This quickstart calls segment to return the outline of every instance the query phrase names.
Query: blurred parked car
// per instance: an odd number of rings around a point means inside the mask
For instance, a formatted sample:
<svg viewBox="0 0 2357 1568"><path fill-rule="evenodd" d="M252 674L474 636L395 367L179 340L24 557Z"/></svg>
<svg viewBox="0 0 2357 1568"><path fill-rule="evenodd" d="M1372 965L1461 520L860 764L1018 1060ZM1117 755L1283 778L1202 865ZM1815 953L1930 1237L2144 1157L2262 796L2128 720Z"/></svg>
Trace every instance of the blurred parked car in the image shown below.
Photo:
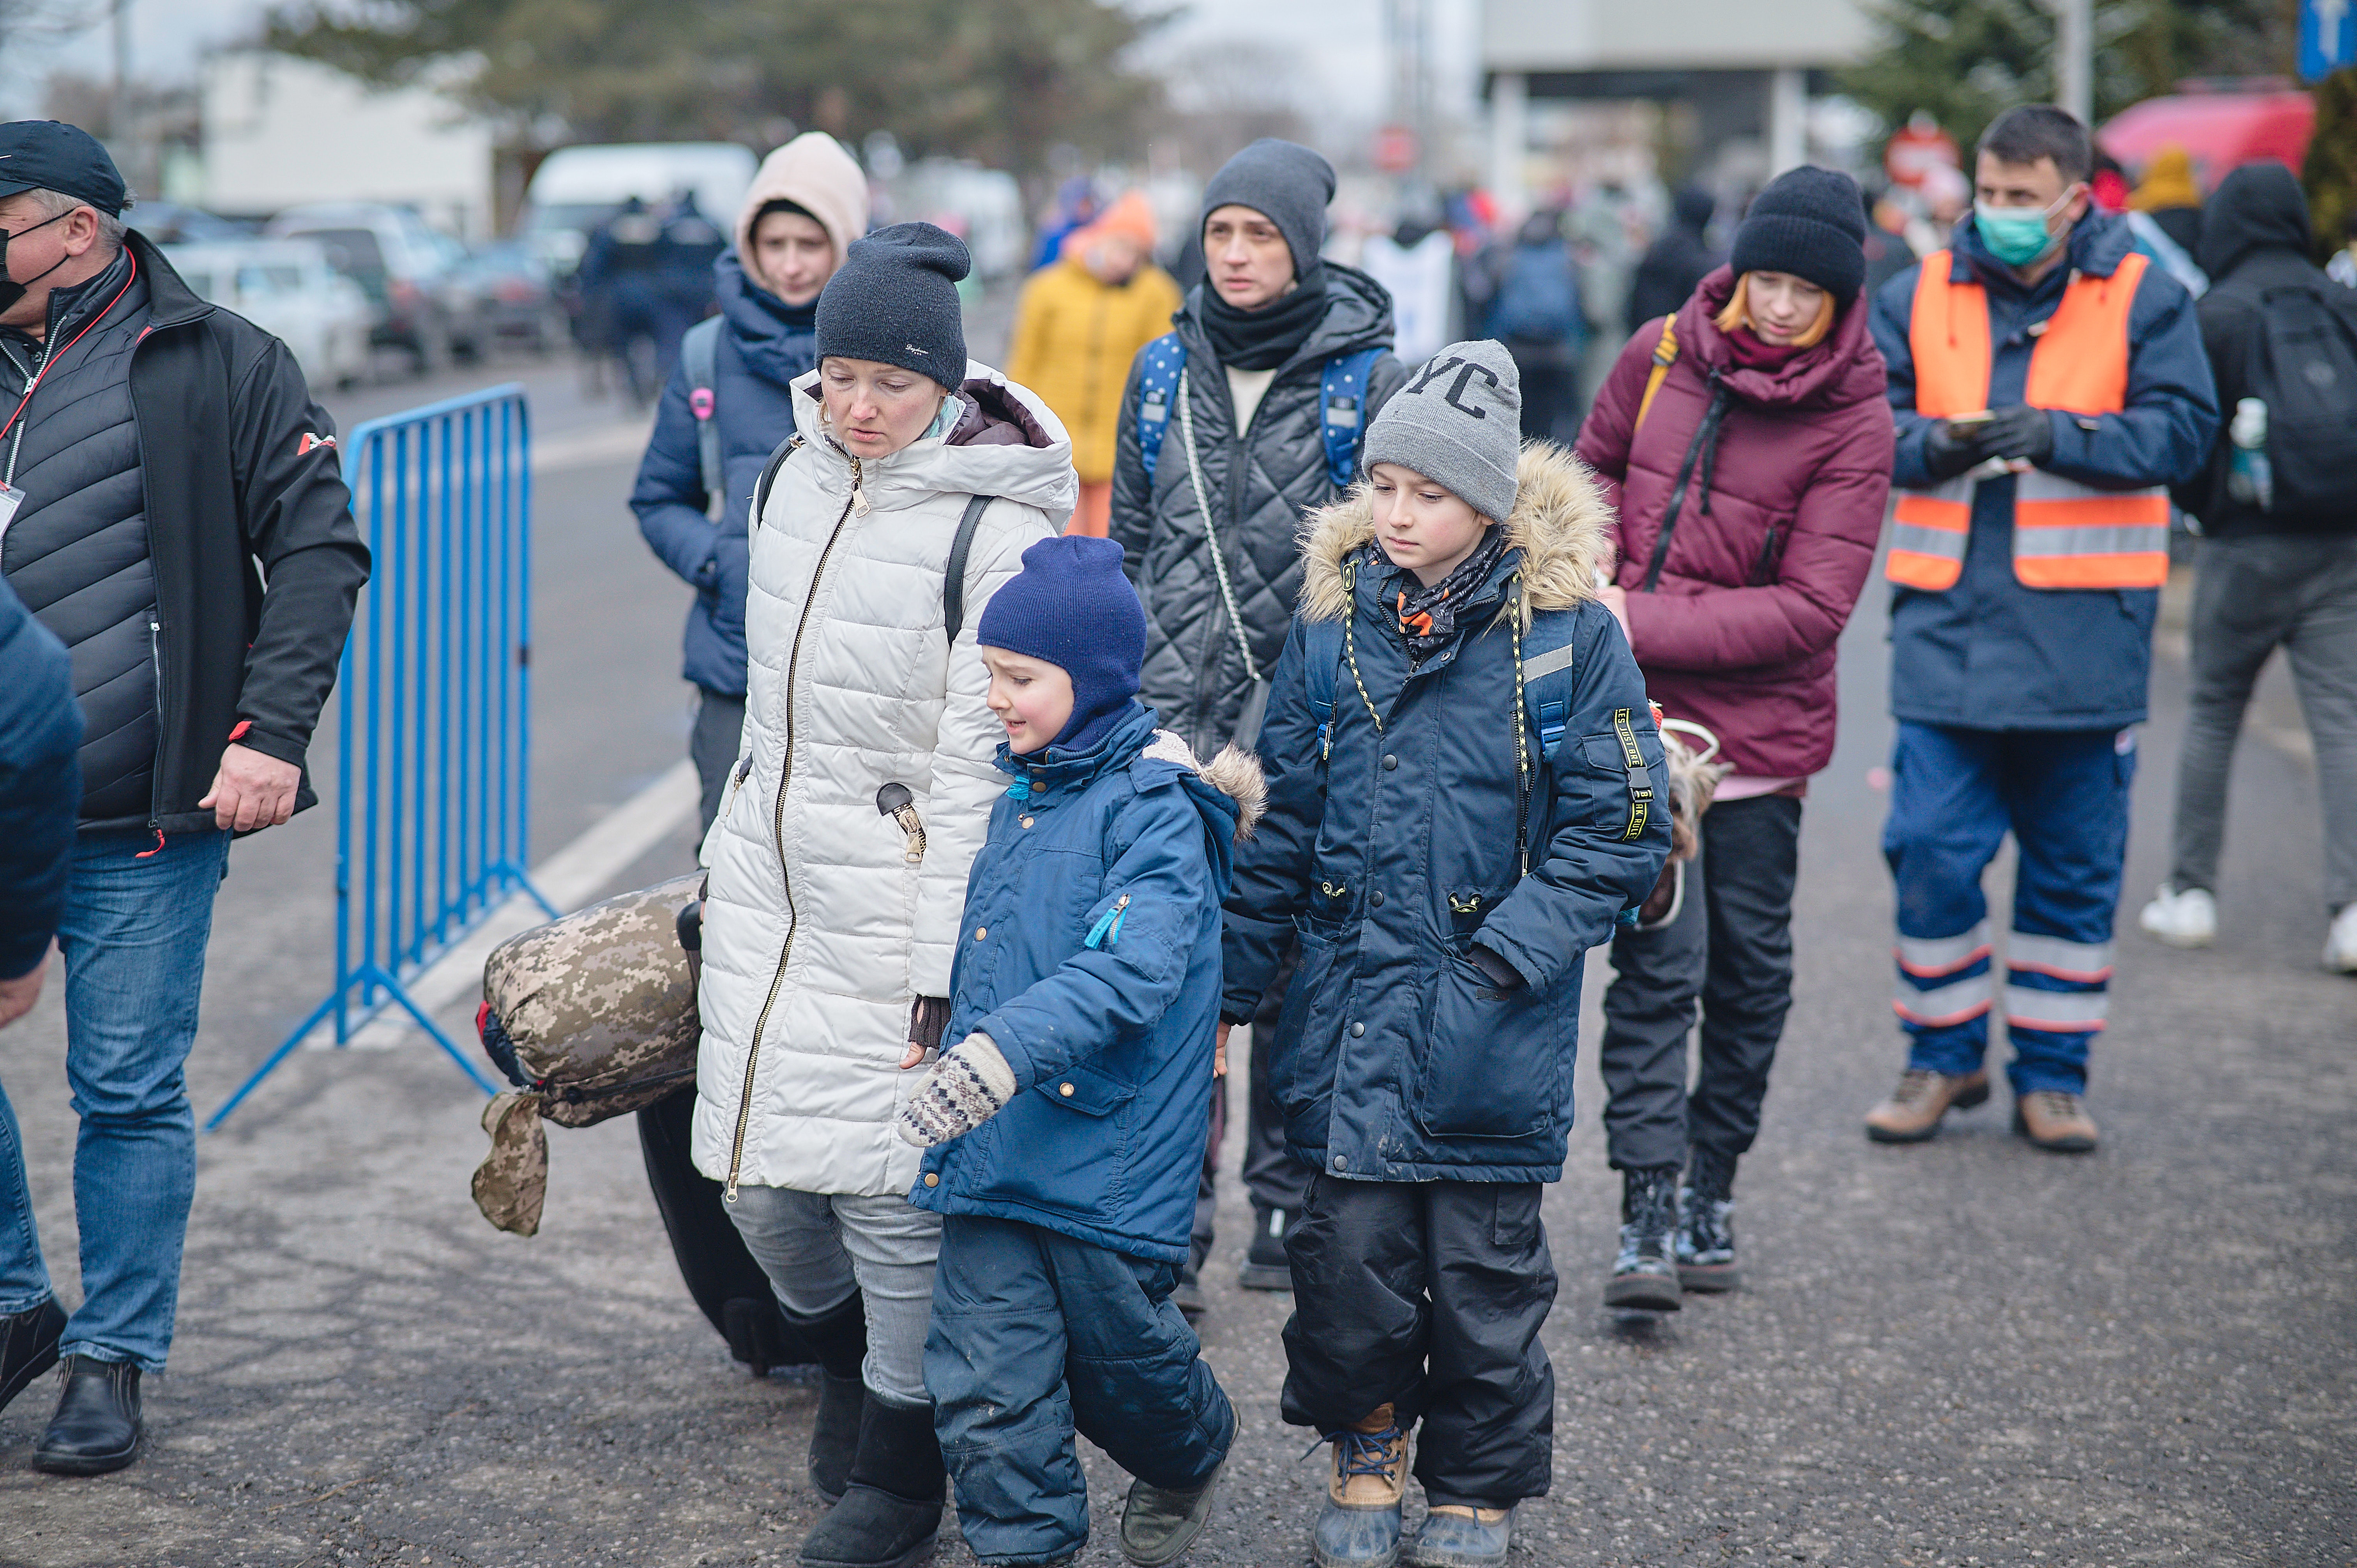
<svg viewBox="0 0 2357 1568"><path fill-rule="evenodd" d="M222 217L203 209L167 201L139 199L127 210L125 222L159 246L250 240L257 235L260 226Z"/></svg>
<svg viewBox="0 0 2357 1568"><path fill-rule="evenodd" d="M314 390L348 387L368 375L376 311L361 286L332 267L327 248L312 241L240 241L166 247L166 257L197 295L240 315L286 343Z"/></svg>
<svg viewBox="0 0 2357 1568"><path fill-rule="evenodd" d="M458 265L457 275L473 298L476 317L484 328L488 346L521 348L544 353L565 341L566 318L557 301L548 263L523 240L493 242L472 250Z"/></svg>
<svg viewBox="0 0 2357 1568"><path fill-rule="evenodd" d="M378 203L318 203L289 209L274 219L264 232L270 238L304 237L323 244L335 266L360 285L379 312L372 341L410 352L420 375L444 367L455 354L473 359L485 348L486 331L474 296L457 272L465 252L456 242L432 230L410 209Z"/></svg>

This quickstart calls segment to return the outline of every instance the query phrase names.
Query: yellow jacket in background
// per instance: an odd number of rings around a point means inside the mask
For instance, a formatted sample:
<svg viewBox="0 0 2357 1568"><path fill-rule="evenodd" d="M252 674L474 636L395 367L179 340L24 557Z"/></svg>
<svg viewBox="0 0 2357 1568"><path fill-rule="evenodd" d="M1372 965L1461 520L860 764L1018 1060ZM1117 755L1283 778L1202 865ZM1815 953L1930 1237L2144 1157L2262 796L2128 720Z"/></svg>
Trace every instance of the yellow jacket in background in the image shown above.
<svg viewBox="0 0 2357 1568"><path fill-rule="evenodd" d="M1072 440L1075 467L1082 483L1107 483L1113 476L1121 400L1134 357L1146 344L1167 333L1182 297L1174 279L1149 261L1120 286L1102 284L1077 261L1067 257L1034 274L1021 291L1006 376L1037 393L1064 423Z"/></svg>

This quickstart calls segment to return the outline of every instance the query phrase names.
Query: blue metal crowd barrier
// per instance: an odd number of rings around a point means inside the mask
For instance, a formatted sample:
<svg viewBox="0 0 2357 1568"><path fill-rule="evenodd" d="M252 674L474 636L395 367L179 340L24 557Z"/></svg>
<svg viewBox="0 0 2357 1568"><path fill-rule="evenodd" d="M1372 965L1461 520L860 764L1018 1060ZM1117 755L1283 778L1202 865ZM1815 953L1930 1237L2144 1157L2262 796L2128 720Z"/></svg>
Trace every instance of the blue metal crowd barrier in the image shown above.
<svg viewBox="0 0 2357 1568"><path fill-rule="evenodd" d="M339 1047L375 1012L398 1004L488 1093L495 1087L411 996L405 984L518 890L558 914L529 879L531 502L529 411L523 388L511 382L359 425L343 439L344 473L374 566L339 664L336 798L338 830L336 972L332 990L205 1124L216 1129L308 1035L332 1015Z"/></svg>

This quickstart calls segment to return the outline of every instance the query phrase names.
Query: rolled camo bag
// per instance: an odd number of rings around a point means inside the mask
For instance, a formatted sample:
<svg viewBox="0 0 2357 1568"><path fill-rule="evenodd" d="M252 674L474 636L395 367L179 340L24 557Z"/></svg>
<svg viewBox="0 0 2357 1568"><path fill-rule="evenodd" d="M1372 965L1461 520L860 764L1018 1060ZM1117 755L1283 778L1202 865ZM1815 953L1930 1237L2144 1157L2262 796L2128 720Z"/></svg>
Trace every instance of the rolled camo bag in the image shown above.
<svg viewBox="0 0 2357 1568"><path fill-rule="evenodd" d="M471 1182L478 1207L495 1227L525 1235L535 1234L545 1196L547 1155L543 1117L565 1126L584 1127L655 1103L693 1079L700 1035L693 939L703 874L695 873L598 903L517 936L497 947L487 961L478 1027L487 1052L516 1089L494 1097L481 1118L493 1144Z"/></svg>

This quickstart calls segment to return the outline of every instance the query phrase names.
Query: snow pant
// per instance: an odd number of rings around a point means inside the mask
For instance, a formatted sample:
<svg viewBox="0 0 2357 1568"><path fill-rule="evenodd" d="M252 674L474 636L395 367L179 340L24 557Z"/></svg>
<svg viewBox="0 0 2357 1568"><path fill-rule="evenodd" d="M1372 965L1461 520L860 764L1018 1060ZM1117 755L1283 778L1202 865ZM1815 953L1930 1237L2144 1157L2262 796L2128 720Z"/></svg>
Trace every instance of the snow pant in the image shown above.
<svg viewBox="0 0 2357 1568"><path fill-rule="evenodd" d="M1547 1492L1551 1477L1554 1377L1540 1335L1558 1285L1540 1217L1541 1184L1456 1182L1394 1183L1340 1179L1315 1174L1302 1217L1286 1237L1296 1309L1283 1334L1289 1367L1280 1400L1283 1419L1330 1435L1351 1427L1389 1402L1403 1429L1421 1420L1414 1468L1432 1504L1502 1508Z"/></svg>
<svg viewBox="0 0 2357 1568"><path fill-rule="evenodd" d="M1276 1026L1298 951L1289 947L1252 1019L1245 1144L1241 1172L1256 1216L1279 1208L1292 1216L1302 1208L1308 1181L1315 1173L1286 1149L1284 1116L1273 1091ZM1213 1124L1200 1176L1187 1278L1197 1276L1213 1244L1217 1173L1221 1162L1226 1124L1228 1085L1224 1078L1213 1083Z"/></svg>
<svg viewBox="0 0 2357 1568"><path fill-rule="evenodd" d="M2313 744L2324 820L2323 893L2331 912L2357 901L2357 534L2233 536L2201 542L2190 625L2192 689L2177 787L2171 883L2179 888L2216 889L2233 753L2255 679L2276 647L2284 647Z"/></svg>
<svg viewBox="0 0 2357 1568"><path fill-rule="evenodd" d="M1770 1069L1790 1004L1792 971L1791 917L1803 803L1796 798L1769 795L1715 803L1701 820L1702 850L1686 865L1684 901L1675 918L1658 929L1621 929L1610 945L1615 978L1606 993L1599 1067L1609 1097L1604 1115L1609 1164L1621 1171L1684 1165L1690 1146L1734 1160L1755 1142ZM1700 1074L1688 1090L1687 1044L1700 999Z"/></svg>
<svg viewBox="0 0 2357 1568"><path fill-rule="evenodd" d="M699 776L699 832L708 832L723 800L730 771L738 760L747 702L745 695L726 696L698 687L698 705L690 736L690 756Z"/></svg>
<svg viewBox="0 0 2357 1568"><path fill-rule="evenodd" d="M2018 853L2003 1001L2014 1057L2007 1074L2017 1094L2052 1090L2083 1091L2090 1043L2106 1020L2114 921L2123 871L2136 751L2136 731L1984 731L1900 722L1893 753L1891 799L1882 845L1896 884L1898 940L1895 1008L1910 1043L1910 1066L1955 1076L1978 1069L1987 1047L1988 1015L1996 999L1983 874L2010 829Z"/></svg>
<svg viewBox="0 0 2357 1568"><path fill-rule="evenodd" d="M1178 1264L1140 1259L1022 1222L958 1213L944 1217L924 1366L943 1457L953 1478L963 1540L984 1564L1042 1564L1077 1551L1087 1541L1087 1487L1073 1444L1076 1431L1103 1447L1124 1469L1157 1487L1182 1490L1200 1487L1225 1458L1237 1424L1231 1402L1200 1352L1198 1337L1168 1298L1178 1280Z"/></svg>
<svg viewBox="0 0 2357 1568"><path fill-rule="evenodd" d="M729 1345L734 1357L762 1376L772 1367L806 1364L816 1359L815 1352L784 1317L765 1274L746 1246L722 1200L723 1186L694 1169L691 1155L691 1128L697 1096L692 1086L635 1113L647 1178L683 1281L694 1302Z"/></svg>
<svg viewBox="0 0 2357 1568"><path fill-rule="evenodd" d="M915 1208L897 1194L866 1197L743 1185L727 1213L765 1274L790 1325L812 1325L830 1317L858 1294L865 1308L868 1341L861 1376L867 1391L886 1405L917 1409L927 1404L924 1358L941 1228L939 1216Z"/></svg>

